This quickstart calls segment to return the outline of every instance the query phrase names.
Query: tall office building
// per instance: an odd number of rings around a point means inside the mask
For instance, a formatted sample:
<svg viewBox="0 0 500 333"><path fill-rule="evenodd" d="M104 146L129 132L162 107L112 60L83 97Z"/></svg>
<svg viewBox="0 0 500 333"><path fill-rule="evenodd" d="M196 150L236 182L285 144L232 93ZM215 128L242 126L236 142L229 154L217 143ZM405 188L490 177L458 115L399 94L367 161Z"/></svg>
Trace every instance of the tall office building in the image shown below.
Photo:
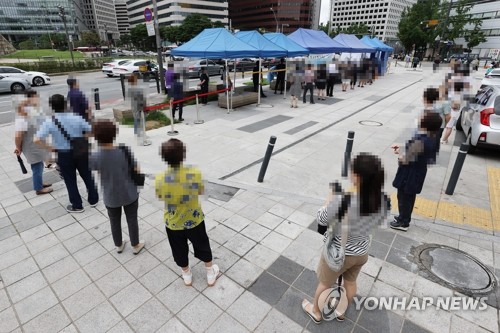
<svg viewBox="0 0 500 333"><path fill-rule="evenodd" d="M472 14L474 18L480 18L482 21L482 29L486 37L487 41L473 48L471 54L477 55L480 57L491 57L496 59L500 59L500 0L474 0L475 3L471 9L470 14ZM467 45L464 38L458 38L455 42L456 44L461 45L466 49Z"/></svg>
<svg viewBox="0 0 500 333"><path fill-rule="evenodd" d="M82 7L84 20L88 29L96 32L100 35L102 40L111 42L112 40L119 39L119 34L114 2L111 0L80 0Z"/></svg>
<svg viewBox="0 0 500 333"><path fill-rule="evenodd" d="M254 0L230 0L229 5L229 15L233 28L241 30L246 30L263 29L269 32L283 31L285 33L290 33L299 28L317 28L319 24L319 17L321 0L287 0L285 1L279 0L275 2L266 2Z"/></svg>
<svg viewBox="0 0 500 333"><path fill-rule="evenodd" d="M416 0L330 0L333 7L330 12L332 25L333 29L338 28L346 28L352 24L359 23L363 23L367 25L372 29L372 33L384 41L389 42L397 40L398 25L401 18L401 15L404 9L410 7L418 1Z"/></svg>
<svg viewBox="0 0 500 333"><path fill-rule="evenodd" d="M227 25L228 23L228 4L227 0L185 0L179 1L161 0L157 0L158 14L160 25L180 25L188 15L196 13L205 15L210 18L213 22L220 21ZM145 23L144 15L144 11L148 6L152 11L153 9L151 0L127 0L127 5L129 17L129 22L131 27Z"/></svg>
<svg viewBox="0 0 500 333"><path fill-rule="evenodd" d="M128 15L127 6L126 0L115 0L115 9L118 28L118 29L120 36L127 34L130 32L130 27Z"/></svg>
<svg viewBox="0 0 500 333"><path fill-rule="evenodd" d="M81 31L85 29L85 24L81 18L82 16L81 8L76 1L68 0L39 0L35 1L25 0L0 0L0 32L8 41L20 41L34 37L36 44L36 37L51 33L64 33L64 26L57 7L62 6L65 10L68 31L73 38L77 37Z"/></svg>

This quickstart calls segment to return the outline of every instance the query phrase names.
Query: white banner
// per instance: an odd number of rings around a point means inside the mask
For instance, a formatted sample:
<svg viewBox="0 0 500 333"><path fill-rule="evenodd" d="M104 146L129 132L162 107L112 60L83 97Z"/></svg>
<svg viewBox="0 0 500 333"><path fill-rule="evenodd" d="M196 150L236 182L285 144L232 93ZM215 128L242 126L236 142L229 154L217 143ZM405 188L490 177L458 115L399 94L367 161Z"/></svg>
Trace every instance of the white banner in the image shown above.
<svg viewBox="0 0 500 333"><path fill-rule="evenodd" d="M495 60L499 57L500 53L500 49L490 49L489 55L488 57L494 60Z"/></svg>
<svg viewBox="0 0 500 333"><path fill-rule="evenodd" d="M147 32L148 32L148 36L155 36L155 30L153 21L148 21L150 22L146 22Z"/></svg>

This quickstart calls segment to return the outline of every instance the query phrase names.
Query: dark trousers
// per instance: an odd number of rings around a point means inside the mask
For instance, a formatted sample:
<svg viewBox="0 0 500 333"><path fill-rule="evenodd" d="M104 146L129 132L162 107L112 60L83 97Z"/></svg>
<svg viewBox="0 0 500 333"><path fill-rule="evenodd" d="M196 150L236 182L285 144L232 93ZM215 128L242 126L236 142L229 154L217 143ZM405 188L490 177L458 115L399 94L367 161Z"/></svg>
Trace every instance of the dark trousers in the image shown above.
<svg viewBox="0 0 500 333"><path fill-rule="evenodd" d="M179 119L182 119L183 109L183 102L175 104L174 104L172 112L172 115L175 119L175 114L178 109L179 113Z"/></svg>
<svg viewBox="0 0 500 333"><path fill-rule="evenodd" d="M254 92L258 92L259 88L259 82L257 81L253 81L254 91ZM260 87L260 93L261 97L265 96L262 88L262 84Z"/></svg>
<svg viewBox="0 0 500 333"><path fill-rule="evenodd" d="M83 208L82 201L77 184L76 171L77 169L80 176L84 182L88 192L88 202L91 204L95 204L98 202L99 198L96 186L88 164L88 158L78 159L74 159L72 151L60 151L58 154L58 158L57 162L60 168L68 193L69 199L74 209L79 209Z"/></svg>
<svg viewBox="0 0 500 333"><path fill-rule="evenodd" d="M138 199L130 204L123 206L127 222L130 240L132 246L136 246L139 242L138 214ZM106 207L107 209L111 227L112 235L115 246L121 246L122 242L122 234L121 221L122 207Z"/></svg>
<svg viewBox="0 0 500 333"><path fill-rule="evenodd" d="M314 103L313 97L313 93L314 87L313 83L306 83L304 87L303 100L304 104L306 101L307 90L308 91L310 91L310 103Z"/></svg>
<svg viewBox="0 0 500 333"><path fill-rule="evenodd" d="M208 262L212 261L212 253L204 221L197 226L191 229L177 230L171 230L166 227L167 236L170 244L174 260L179 267L187 267L189 264L188 256L189 252L188 240L192 243L195 257L204 262Z"/></svg>
<svg viewBox="0 0 500 333"><path fill-rule="evenodd" d="M275 93L276 93L278 89L280 89L280 92L283 93L285 81L284 78L285 80L284 76L282 76L278 75L276 80L275 87ZM280 88L278 88L279 86Z"/></svg>
<svg viewBox="0 0 500 333"><path fill-rule="evenodd" d="M328 81L327 82L326 95L330 97L333 97L334 82L335 82L334 78L330 78L326 80Z"/></svg>
<svg viewBox="0 0 500 333"><path fill-rule="evenodd" d="M409 225L416 198L416 194L405 193L402 189L398 189L397 193L399 216L395 218L400 222L407 226Z"/></svg>
<svg viewBox="0 0 500 333"><path fill-rule="evenodd" d="M201 88L201 94L208 93L208 85L202 85ZM201 103L203 104L207 104L208 102L208 95L206 95L201 97Z"/></svg>
<svg viewBox="0 0 500 333"><path fill-rule="evenodd" d="M440 148L440 144L441 138L443 134L444 128L440 128L437 132L435 140L435 146L436 154L439 153Z"/></svg>

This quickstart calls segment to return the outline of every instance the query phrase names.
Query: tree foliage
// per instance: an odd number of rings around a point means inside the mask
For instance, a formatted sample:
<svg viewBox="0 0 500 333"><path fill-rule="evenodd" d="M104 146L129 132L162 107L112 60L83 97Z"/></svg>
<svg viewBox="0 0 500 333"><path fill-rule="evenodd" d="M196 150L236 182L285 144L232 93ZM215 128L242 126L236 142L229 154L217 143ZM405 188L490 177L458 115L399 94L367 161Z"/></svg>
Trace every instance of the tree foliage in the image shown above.
<svg viewBox="0 0 500 333"><path fill-rule="evenodd" d="M439 9L439 0L430 0L426 1L419 1L409 8L403 11L398 27L398 31L397 35L405 49L408 51L413 49L413 45L417 48L425 47L429 43L433 42L435 37L437 36L435 29L431 29L427 28L426 24L429 20L433 20L438 17Z"/></svg>
<svg viewBox="0 0 500 333"><path fill-rule="evenodd" d="M224 27L224 24L220 21L213 22L206 16L201 14L195 13L196 14L191 14L184 19L183 23L179 26L165 26L161 27L161 34L162 38L169 41L177 44L181 44L186 42L190 40L201 32L206 28L211 28Z"/></svg>
<svg viewBox="0 0 500 333"><path fill-rule="evenodd" d="M476 22L473 29L468 31L465 35L464 38L467 44L467 49L471 49L484 42L486 42L486 38L484 33L481 29L482 23L482 21L477 21L479 22Z"/></svg>
<svg viewBox="0 0 500 333"><path fill-rule="evenodd" d="M131 42L135 48L145 51L152 50L156 50L156 40L155 36L148 36L147 29L145 24L139 24L130 30L130 36Z"/></svg>
<svg viewBox="0 0 500 333"><path fill-rule="evenodd" d="M35 44L32 39L28 39L19 43L19 49L24 50L32 50L36 48Z"/></svg>
<svg viewBox="0 0 500 333"><path fill-rule="evenodd" d="M101 43L101 39L99 35L94 31L85 31L81 33L81 37L82 41L85 46L99 46Z"/></svg>
<svg viewBox="0 0 500 333"><path fill-rule="evenodd" d="M66 35L62 33L53 33L51 34L45 34L41 36L39 41L40 43L40 48L43 49L51 49L53 48L61 50L63 49L67 49L67 42ZM52 40L52 45L51 43Z"/></svg>
<svg viewBox="0 0 500 333"><path fill-rule="evenodd" d="M361 37L365 35L370 35L371 31L370 27L364 23L354 23L342 31L342 33L351 34L353 34L357 36L357 37Z"/></svg>

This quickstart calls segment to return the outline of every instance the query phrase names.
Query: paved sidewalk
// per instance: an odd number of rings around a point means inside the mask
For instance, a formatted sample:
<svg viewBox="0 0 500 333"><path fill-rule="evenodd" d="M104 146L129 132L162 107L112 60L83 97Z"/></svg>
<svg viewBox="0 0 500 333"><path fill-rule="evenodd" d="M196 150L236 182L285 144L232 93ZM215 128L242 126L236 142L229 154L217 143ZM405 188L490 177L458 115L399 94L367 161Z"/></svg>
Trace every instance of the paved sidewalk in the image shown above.
<svg viewBox="0 0 500 333"><path fill-rule="evenodd" d="M176 127L187 146L187 161L200 167L208 183L203 205L215 260L224 274L213 288L206 288L204 265L195 259L191 263L194 275L193 288L185 287L172 257L163 224L161 203L156 200L150 178L141 193L139 210L141 239L146 240L146 249L137 256L132 254L129 244L121 255L115 252L105 208L100 204L95 208L86 207L85 213L70 215L64 209L68 199L64 184L49 170L55 183L52 195L37 196L29 189L29 175L22 175L12 153L13 125L0 127L0 183L3 189L0 193L0 332L319 332L499 332L498 291L488 296L488 309L481 311L444 311L430 305L425 311L349 310L345 322L326 322L316 326L302 311L300 305L302 298L312 299L317 280L314 274L323 237L315 231L315 214L326 196L329 182L339 177L347 130L356 130L354 152L369 151L381 155L386 171L388 193L396 167L395 159L388 148L392 142L401 142L410 135L421 101L422 89L439 78L424 67L423 71L410 72L400 68L371 86L342 94L336 86L335 98L290 109L280 95L268 94L261 107L247 106L229 114L213 105L202 108L203 125L194 125L195 110L193 106L184 108L186 123ZM358 295L363 296L382 296L417 297L458 295L454 291L427 279L410 255L411 250L423 244L434 243L462 250L481 261L497 275L500 268L500 243L493 225L488 228L433 216L427 217L423 208L407 233L378 229L372 241L369 259L358 279ZM452 202L466 212L471 207L491 212L492 203L489 195L488 168L499 168L500 160L486 153L468 157L455 196L445 196L443 191L453 164L460 139L456 134L455 143L444 147L437 164L430 169L422 199L437 203ZM121 126L118 141L131 145L142 169L151 175L165 168L158 155L158 145L168 138L165 128L148 132L154 144L146 148L136 146L131 128ZM252 165L263 156L270 135L277 135L278 141L264 183L256 183L260 163ZM359 122L366 120L380 122L384 126L363 126ZM460 267L446 267L456 270L459 277Z"/></svg>

